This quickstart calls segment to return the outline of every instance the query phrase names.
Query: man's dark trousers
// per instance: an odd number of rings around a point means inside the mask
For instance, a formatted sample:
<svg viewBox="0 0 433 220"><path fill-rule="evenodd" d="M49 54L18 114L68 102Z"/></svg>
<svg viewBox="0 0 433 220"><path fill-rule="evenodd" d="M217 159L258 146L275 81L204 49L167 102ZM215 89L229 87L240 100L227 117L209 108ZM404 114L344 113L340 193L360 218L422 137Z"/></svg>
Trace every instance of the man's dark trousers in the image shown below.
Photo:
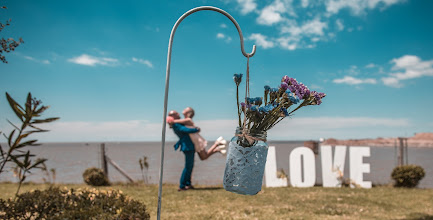
<svg viewBox="0 0 433 220"><path fill-rule="evenodd" d="M184 188L191 185L191 178L192 172L194 165L194 159L195 151L183 151L183 152L185 156L185 164L180 181L180 188Z"/></svg>

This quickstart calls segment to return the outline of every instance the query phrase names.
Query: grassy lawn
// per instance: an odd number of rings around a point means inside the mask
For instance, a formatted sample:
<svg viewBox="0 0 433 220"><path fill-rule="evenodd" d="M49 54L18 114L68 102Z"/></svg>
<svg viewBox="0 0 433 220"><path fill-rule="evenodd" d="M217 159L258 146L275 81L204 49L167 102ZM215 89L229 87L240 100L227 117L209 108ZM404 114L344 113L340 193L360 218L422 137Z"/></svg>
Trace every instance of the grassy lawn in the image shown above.
<svg viewBox="0 0 433 220"><path fill-rule="evenodd" d="M371 189L329 188L316 187L310 188L264 188L257 196L243 196L228 192L221 187L214 187L198 186L197 189L177 193L177 186L171 185L165 185L163 189L162 219L433 219L433 189L406 189L387 187L376 187ZM146 204L152 219L156 219L157 196L158 188L154 185L116 185L109 187L101 187L101 189L111 188L121 190L126 194ZM5 199L13 196L16 189L16 184L6 183L0 183L0 198ZM50 185L38 184L24 184L21 192L37 189L45 189ZM79 188L88 187L85 185L71 185L59 184L58 187Z"/></svg>

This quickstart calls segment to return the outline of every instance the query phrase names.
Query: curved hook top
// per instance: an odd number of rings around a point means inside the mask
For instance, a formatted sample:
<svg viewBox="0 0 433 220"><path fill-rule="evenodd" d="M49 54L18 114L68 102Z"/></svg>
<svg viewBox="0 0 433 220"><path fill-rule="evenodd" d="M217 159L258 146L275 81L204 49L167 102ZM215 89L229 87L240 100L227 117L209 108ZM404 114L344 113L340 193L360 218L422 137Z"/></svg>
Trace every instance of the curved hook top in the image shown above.
<svg viewBox="0 0 433 220"><path fill-rule="evenodd" d="M183 14L177 21L173 27L170 37L171 41L170 42L171 45L173 38L174 34L178 26L181 22L184 19L191 14L197 12L197 11L208 10L215 11L220 13L224 15L232 21L232 22L235 26L239 34L241 47L242 54L246 57L251 57L255 54L256 50L256 46L254 45L251 53L246 53L244 47L244 41L242 32L240 27L236 20L229 14L225 11L219 8L211 6L201 6L192 9Z"/></svg>

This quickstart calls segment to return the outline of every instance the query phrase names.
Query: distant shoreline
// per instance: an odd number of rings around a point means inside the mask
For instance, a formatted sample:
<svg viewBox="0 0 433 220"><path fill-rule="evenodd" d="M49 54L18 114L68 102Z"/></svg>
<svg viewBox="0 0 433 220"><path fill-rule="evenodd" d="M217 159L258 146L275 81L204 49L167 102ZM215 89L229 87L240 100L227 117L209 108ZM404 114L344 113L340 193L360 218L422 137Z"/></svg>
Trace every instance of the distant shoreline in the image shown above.
<svg viewBox="0 0 433 220"><path fill-rule="evenodd" d="M325 140L322 144L327 145L337 145L360 146L384 147L391 147L400 146L400 140L397 136L393 138L387 138L365 139L355 139L341 140L330 138ZM433 133L418 133L411 137L402 137L407 140L407 147L429 148L433 148Z"/></svg>

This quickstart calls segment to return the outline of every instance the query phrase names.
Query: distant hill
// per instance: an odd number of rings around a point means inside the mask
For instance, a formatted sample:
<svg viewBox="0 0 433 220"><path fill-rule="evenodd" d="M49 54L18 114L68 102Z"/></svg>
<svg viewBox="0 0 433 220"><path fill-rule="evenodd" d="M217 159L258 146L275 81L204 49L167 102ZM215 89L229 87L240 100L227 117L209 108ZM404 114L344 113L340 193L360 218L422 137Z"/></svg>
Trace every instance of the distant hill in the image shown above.
<svg viewBox="0 0 433 220"><path fill-rule="evenodd" d="M389 147L399 146L399 142L398 138L387 138L365 139L355 139L341 140L330 138L325 140L322 144L325 145L338 145L359 146L364 145L368 146ZM416 133L414 137L409 137L407 141L409 147L433 147L433 133Z"/></svg>

